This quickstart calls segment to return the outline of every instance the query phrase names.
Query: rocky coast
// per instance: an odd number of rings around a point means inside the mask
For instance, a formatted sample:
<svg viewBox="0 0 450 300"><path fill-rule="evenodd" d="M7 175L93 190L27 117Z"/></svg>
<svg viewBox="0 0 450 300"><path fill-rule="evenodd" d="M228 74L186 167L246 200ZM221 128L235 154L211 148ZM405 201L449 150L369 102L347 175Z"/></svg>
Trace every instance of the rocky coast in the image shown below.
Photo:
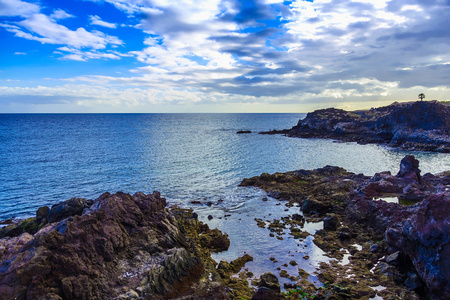
<svg viewBox="0 0 450 300"><path fill-rule="evenodd" d="M315 232L313 242L323 250L333 260L321 264L317 274L324 287L315 286L302 279L306 274L299 270L300 277L295 274L279 274L292 277L292 295L315 295L314 299L381 299L444 299L450 299L450 171L435 175L429 174L421 175L418 161L412 156L406 156L401 162L399 171L395 176L388 172L377 173L371 177L360 174L355 174L338 167L327 166L317 170L301 170L284 173L266 174L242 180L241 186L258 186L273 197L292 205L299 204L301 208L298 214L287 215L283 218L270 222L269 229L276 234L278 228L289 228L292 237L303 240L309 234L302 230L304 222L323 222L323 229ZM266 220L256 220L263 224Z"/></svg>
<svg viewBox="0 0 450 300"><path fill-rule="evenodd" d="M363 144L371 143L387 145L391 147L410 150L450 153L450 105L434 101L416 101L418 102L400 103L396 102L388 106L368 110L354 111L349 112L341 109L330 108L318 110L307 114L305 119L299 120L298 124L290 129L266 131L260 134L284 134L290 137L313 138L326 138L349 142L355 142Z"/></svg>
<svg viewBox="0 0 450 300"><path fill-rule="evenodd" d="M241 185L258 187L265 190L272 201L294 208L279 219L266 220L260 216L254 216L257 223L274 239L283 239L282 235L287 231L290 238L300 241L311 235L304 229L305 223L324 224L313 235L313 241L328 257L312 275L300 268L293 275L281 267L278 274L265 273L257 278L244 266L253 259L248 253L231 261L213 261L211 253L227 250L230 245L228 236L200 221L195 211L176 206L168 207L165 199L157 192L150 194L105 193L95 200L73 198L49 208L44 206L38 210L35 217L9 224L0 229L0 299L302 299L439 299L450 299L450 211L450 172L420 175L419 162L412 156L407 156L401 161L399 173L382 172L369 176L349 172L342 168L329 166L314 170L299 170L285 173L265 174L243 180ZM310 275L317 276L321 283L310 283ZM278 278L287 278L290 282L280 285ZM298 261L292 260L288 263L292 267L299 266ZM273 263L286 257L269 257Z"/></svg>
<svg viewBox="0 0 450 300"><path fill-rule="evenodd" d="M233 295L225 285L226 277L222 278L210 255L211 251L223 251L229 248L229 240L227 235L198 221L197 216L192 210L176 207L166 208L166 200L157 192L150 194L137 193L133 195L121 193L112 194L106 193L94 201L80 198L72 198L51 208L43 207L38 210L35 217L1 228L0 251L0 299L166 299L170 298L209 299L230 299ZM233 275L233 270L228 270L227 276Z"/></svg>

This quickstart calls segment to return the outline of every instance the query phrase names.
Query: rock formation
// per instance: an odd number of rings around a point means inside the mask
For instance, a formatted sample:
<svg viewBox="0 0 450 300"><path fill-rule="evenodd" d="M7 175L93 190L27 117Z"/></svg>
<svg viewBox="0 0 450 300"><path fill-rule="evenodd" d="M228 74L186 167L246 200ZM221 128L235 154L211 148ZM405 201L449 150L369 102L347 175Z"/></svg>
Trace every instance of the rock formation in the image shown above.
<svg viewBox="0 0 450 300"><path fill-rule="evenodd" d="M299 121L297 125L288 130L275 130L263 133L270 134L285 134L292 137L313 138L326 138L363 143L376 143L404 149L441 152L450 153L450 106L434 101L419 101L410 103L394 103L385 107L376 108L366 111L360 111L348 112L341 109L330 108L318 110L307 114L306 118Z"/></svg>
<svg viewBox="0 0 450 300"><path fill-rule="evenodd" d="M246 186L251 185L260 187L279 200L288 200L290 205L298 203L307 221L323 221L324 229L317 231L314 237L314 243L326 252L328 256L342 260L344 248L351 254L348 265L344 267L336 263L322 264L319 279L330 284L338 284L330 291L317 291L318 295L325 294L336 299L368 297L375 292L366 286L380 285L388 288L376 293L387 298L420 299L414 291L432 299L450 299L450 171L434 175L427 173L422 176L419 167L419 161L413 156L406 156L401 162L399 171L395 177L389 172L380 172L371 177L353 174L341 168L329 166L314 170L301 170L283 173L267 174L243 180L241 185ZM295 238L302 238L298 229L292 227L300 215L294 214L268 226L291 227L291 235ZM397 203L384 201L385 198L398 199ZM355 249L354 244L362 245L360 250ZM350 271L353 280L346 279ZM400 205L406 200L410 205Z"/></svg>
<svg viewBox="0 0 450 300"><path fill-rule="evenodd" d="M198 221L193 211L176 208L166 209L166 200L157 192L150 194L137 193L133 196L122 193L113 194L105 193L93 202L75 197L49 210L39 209L39 220L47 218L49 222L33 235L27 232L14 236L10 231L10 236L0 239L0 283L1 299L109 299L136 298L161 299L188 295L205 299L213 295L222 299L230 298L215 267L215 263L210 256L210 251L223 251L229 248L229 239L217 230L210 230L208 226Z"/></svg>

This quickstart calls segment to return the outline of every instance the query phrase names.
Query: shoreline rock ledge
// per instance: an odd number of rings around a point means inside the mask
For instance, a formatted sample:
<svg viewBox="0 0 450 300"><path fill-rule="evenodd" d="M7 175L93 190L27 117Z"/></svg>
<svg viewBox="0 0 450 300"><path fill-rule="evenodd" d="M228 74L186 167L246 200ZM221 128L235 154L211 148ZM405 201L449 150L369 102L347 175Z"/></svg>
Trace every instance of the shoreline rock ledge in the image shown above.
<svg viewBox="0 0 450 300"><path fill-rule="evenodd" d="M364 144L370 143L383 144L402 149L450 153L450 105L443 104L437 101L416 101L418 102L400 103L396 102L388 106L362 111L349 112L341 109L330 108L318 110L307 114L305 119L299 120L298 124L290 129L266 131L260 134L284 134L290 137L313 138L327 138Z"/></svg>
<svg viewBox="0 0 450 300"><path fill-rule="evenodd" d="M175 207L167 208L165 199L157 192L150 194L137 193L132 195L119 192L115 194L105 193L94 201L77 198L73 198L50 209L39 209L36 218L27 222L18 230L16 224L16 230L8 231L6 226L0 231L9 235L0 239L0 299L162 299L184 297L207 299L211 297L229 298L229 293L215 267L216 263L211 258L211 252L226 251L230 243L227 235L223 234L218 230L210 230L207 225L197 220L197 215L192 210Z"/></svg>

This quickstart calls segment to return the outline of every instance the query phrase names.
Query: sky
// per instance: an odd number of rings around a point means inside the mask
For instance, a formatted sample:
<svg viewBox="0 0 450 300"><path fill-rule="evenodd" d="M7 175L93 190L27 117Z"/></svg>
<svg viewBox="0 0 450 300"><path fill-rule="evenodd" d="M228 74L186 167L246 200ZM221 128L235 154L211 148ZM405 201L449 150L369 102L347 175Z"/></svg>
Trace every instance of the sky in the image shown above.
<svg viewBox="0 0 450 300"><path fill-rule="evenodd" d="M0 113L73 113L248 112L307 112L321 108L334 107L352 110L383 106L395 102L417 100L418 93L424 93L427 100L449 100L450 92L450 0L305 0L290 1L268 0L241 1L237 0L34 0L0 0Z"/></svg>

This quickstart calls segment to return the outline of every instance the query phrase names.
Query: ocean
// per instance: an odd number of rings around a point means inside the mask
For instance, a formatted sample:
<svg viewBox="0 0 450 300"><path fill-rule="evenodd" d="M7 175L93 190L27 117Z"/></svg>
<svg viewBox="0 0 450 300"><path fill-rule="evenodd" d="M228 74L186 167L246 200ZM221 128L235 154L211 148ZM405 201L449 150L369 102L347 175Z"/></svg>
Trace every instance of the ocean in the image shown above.
<svg viewBox="0 0 450 300"><path fill-rule="evenodd" d="M256 227L255 217L275 218L287 213L300 212L298 207L287 208L274 199L261 203L261 198L266 196L263 191L253 188L237 187L243 178L267 173L282 172L301 169L314 169L329 165L339 166L356 173L363 173L370 176L377 172L389 170L394 174L398 172L400 160L407 154L414 154L419 160L422 174L429 172L434 173L450 170L450 160L448 154L401 151L378 145L359 145L355 143L341 143L330 140L290 138L280 135L260 135L260 131L289 128L295 125L306 114L0 114L0 219L32 217L40 206L49 206L73 197L94 199L107 191L113 193L119 191L130 193L160 191L170 205L175 204L195 209L201 220L228 233L232 243L229 251L215 255L215 259L233 259L245 252L255 256L255 261L248 264L255 274L275 268L275 264L267 260L269 255L286 255L292 241L280 241L268 237L267 229ZM311 257L304 270L312 270L318 261L325 260L310 238L305 240L304 251L295 255L302 257L306 253ZM313 233L321 224L310 224L306 226ZM251 130L251 134L235 134L240 130ZM194 205L190 201L199 201L204 204ZM207 219L208 215L214 216L212 220Z"/></svg>

